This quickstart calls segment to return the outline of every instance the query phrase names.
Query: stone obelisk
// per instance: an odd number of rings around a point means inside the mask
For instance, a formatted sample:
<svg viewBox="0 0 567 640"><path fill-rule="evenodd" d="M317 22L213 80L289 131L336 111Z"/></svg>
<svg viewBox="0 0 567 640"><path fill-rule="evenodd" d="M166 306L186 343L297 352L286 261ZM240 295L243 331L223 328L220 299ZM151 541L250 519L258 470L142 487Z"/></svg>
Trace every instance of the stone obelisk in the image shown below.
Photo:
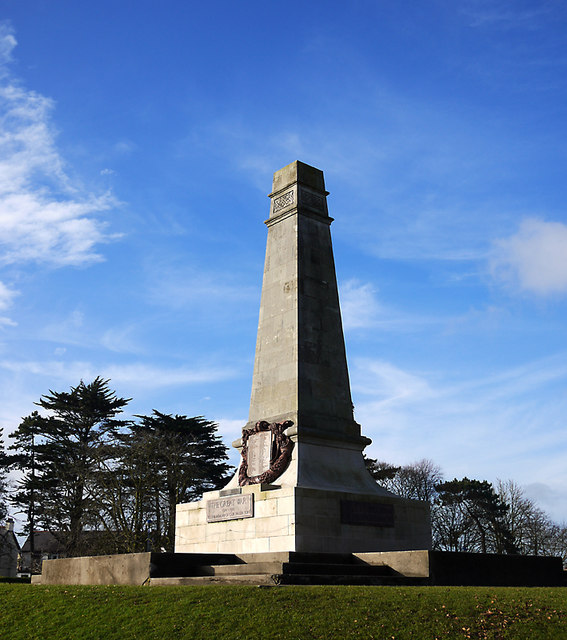
<svg viewBox="0 0 567 640"><path fill-rule="evenodd" d="M323 172L297 160L274 174L271 198L267 244L249 417L241 438L232 444L242 453L238 472L224 490L206 493L202 501L177 506L176 552L215 552L248 553L284 551L330 552L379 551L422 549L430 547L430 530L427 504L399 498L377 485L365 468L362 450L371 441L360 434L360 427L354 420L331 239L330 225Z"/></svg>
<svg viewBox="0 0 567 640"><path fill-rule="evenodd" d="M290 420L294 424L285 430L295 443L292 465L278 480L278 485L378 492L382 492L365 469L361 452L371 441L361 436L360 426L354 421L330 230L332 219L328 213L323 172L297 160L274 174L269 218L266 222L268 234L249 417L247 430L260 420L270 423Z"/></svg>

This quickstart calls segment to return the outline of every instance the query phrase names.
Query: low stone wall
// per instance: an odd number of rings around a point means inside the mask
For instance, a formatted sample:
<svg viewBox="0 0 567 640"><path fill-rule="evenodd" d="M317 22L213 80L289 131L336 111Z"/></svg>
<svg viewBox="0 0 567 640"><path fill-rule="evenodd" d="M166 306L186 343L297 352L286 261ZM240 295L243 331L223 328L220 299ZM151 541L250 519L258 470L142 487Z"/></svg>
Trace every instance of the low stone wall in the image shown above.
<svg viewBox="0 0 567 640"><path fill-rule="evenodd" d="M564 586L564 577L562 559L558 557L509 555L466 553L434 551L430 555L430 575L431 583L436 585L507 586Z"/></svg>
<svg viewBox="0 0 567 640"><path fill-rule="evenodd" d="M420 550L414 551L374 553L360 553L354 554L360 561L370 564L386 564L401 575L409 577L428 577L430 585L439 585L456 586L460 585L481 586L563 586L565 582L565 575L560 557L509 555Z"/></svg>
<svg viewBox="0 0 567 640"><path fill-rule="evenodd" d="M44 560L42 566L42 573L39 580L34 576L33 584L68 584L91 585L97 584L104 585L114 584L121 585L142 585L150 579L151 553L135 553L100 556L89 556L48 560Z"/></svg>

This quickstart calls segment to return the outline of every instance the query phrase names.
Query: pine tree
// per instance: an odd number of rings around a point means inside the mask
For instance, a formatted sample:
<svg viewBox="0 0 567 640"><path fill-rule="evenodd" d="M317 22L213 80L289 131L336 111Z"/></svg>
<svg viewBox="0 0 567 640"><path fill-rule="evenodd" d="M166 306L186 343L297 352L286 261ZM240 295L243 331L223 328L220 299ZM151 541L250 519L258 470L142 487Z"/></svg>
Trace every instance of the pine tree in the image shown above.
<svg viewBox="0 0 567 640"><path fill-rule="evenodd" d="M175 510L177 504L195 500L201 497L204 491L217 488L227 481L227 473L232 468L225 462L228 458L226 448L217 433L218 425L200 416L170 415L154 410L151 416L137 416L141 422L130 425L131 437L136 450L148 456L145 460L140 460L148 470L148 489L150 493L154 522L156 531L161 532L161 546L173 551L175 532Z"/></svg>
<svg viewBox="0 0 567 640"><path fill-rule="evenodd" d="M509 507L496 493L491 483L485 481L471 480L465 477L461 480L456 479L437 485L439 509L437 515L439 528L437 535L441 547L454 551L474 551L500 553L517 553L513 537L506 524L505 516Z"/></svg>
<svg viewBox="0 0 567 640"><path fill-rule="evenodd" d="M5 452L3 437L3 429L0 427L0 523L7 517L8 511L7 498L8 500L8 485L7 478L8 458Z"/></svg>
<svg viewBox="0 0 567 640"><path fill-rule="evenodd" d="M99 506L96 491L96 476L102 460L107 455L108 444L125 423L115 418L130 400L118 397L108 386L109 381L98 377L92 383L86 384L82 381L68 392L49 392L36 403L48 413L47 418L35 412L25 418L12 436L16 441L11 448L16 452L12 459L12 465L22 470L24 475L14 499L15 503L25 507L32 527L39 525L48 530L62 533L68 555L75 555L81 552L82 533L85 528L94 526L98 519Z"/></svg>

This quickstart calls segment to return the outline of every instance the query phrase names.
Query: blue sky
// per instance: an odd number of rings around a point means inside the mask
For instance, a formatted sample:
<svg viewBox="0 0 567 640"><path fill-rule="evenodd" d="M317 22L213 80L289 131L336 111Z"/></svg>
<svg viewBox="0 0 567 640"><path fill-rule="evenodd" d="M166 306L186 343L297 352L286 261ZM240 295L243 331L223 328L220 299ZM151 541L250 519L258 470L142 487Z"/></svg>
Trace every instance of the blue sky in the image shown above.
<svg viewBox="0 0 567 640"><path fill-rule="evenodd" d="M435 0L419 3L366 0L347 2L241 2L0 0L0 423L9 434L48 389L60 390L102 374L122 396L131 397L130 413L168 412L204 416L217 421L228 444L247 420L265 244L272 172L298 158L325 171L354 403L364 434L372 438L370 456L403 465L427 457L441 465L447 478L514 479L556 520L567 520L567 140L567 8L562 1Z"/></svg>

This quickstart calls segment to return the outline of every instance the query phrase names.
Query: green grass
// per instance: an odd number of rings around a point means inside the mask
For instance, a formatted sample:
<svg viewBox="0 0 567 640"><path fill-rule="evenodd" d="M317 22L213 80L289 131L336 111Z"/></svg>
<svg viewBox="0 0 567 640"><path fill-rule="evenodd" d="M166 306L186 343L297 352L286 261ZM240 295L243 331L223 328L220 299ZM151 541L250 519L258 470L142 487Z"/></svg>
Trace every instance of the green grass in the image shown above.
<svg viewBox="0 0 567 640"><path fill-rule="evenodd" d="M376 638L382 640L466 638L483 639L567 639L567 588L395 587L248 587L226 586L186 587L53 586L0 584L0 638L21 639L158 639L181 638L222 640L229 639L263 640L280 638L309 639Z"/></svg>

